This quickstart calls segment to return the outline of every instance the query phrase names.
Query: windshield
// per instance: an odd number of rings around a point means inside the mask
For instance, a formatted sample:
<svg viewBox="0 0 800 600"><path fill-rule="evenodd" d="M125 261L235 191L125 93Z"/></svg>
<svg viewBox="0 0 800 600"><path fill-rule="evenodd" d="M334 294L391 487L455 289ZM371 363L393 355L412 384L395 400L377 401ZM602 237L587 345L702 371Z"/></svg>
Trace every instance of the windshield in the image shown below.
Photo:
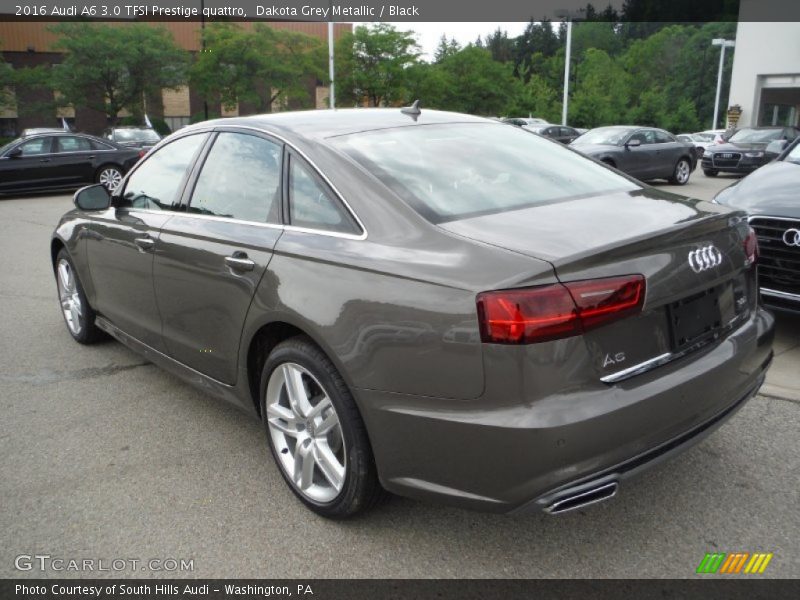
<svg viewBox="0 0 800 600"><path fill-rule="evenodd" d="M793 149L785 156L783 160L791 163L800 165L800 143L796 143Z"/></svg>
<svg viewBox="0 0 800 600"><path fill-rule="evenodd" d="M782 129L742 129L729 138L729 142L752 142L756 143L773 141L781 138L783 131Z"/></svg>
<svg viewBox="0 0 800 600"><path fill-rule="evenodd" d="M579 196L639 189L633 182L571 150L516 128L493 124L456 124L412 126L352 134L329 139L335 147L354 159L396 193L429 221L436 223L485 214L512 210Z"/></svg>
<svg viewBox="0 0 800 600"><path fill-rule="evenodd" d="M114 140L120 142L158 142L161 138L153 129L118 129L114 131Z"/></svg>
<svg viewBox="0 0 800 600"><path fill-rule="evenodd" d="M579 144L596 144L619 145L627 136L632 131L630 128L610 127L604 127L591 130L581 136L572 143Z"/></svg>

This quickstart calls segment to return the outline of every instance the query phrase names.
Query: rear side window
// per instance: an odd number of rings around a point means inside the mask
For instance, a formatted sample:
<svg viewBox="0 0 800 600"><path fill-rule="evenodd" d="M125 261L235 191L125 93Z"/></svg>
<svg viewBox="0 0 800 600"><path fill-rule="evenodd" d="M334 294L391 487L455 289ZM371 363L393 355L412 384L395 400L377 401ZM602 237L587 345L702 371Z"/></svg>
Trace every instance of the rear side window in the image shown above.
<svg viewBox="0 0 800 600"><path fill-rule="evenodd" d="M171 210L179 200L178 195L187 170L207 137L207 134L196 134L181 138L164 146L148 157L142 165L128 179L121 204L122 207L156 210Z"/></svg>
<svg viewBox="0 0 800 600"><path fill-rule="evenodd" d="M56 138L57 146L56 152L67 152L90 151L93 149L88 139L78 137L68 136L60 136Z"/></svg>
<svg viewBox="0 0 800 600"><path fill-rule="evenodd" d="M111 150L115 149L111 146L97 140L90 140L90 141L94 150Z"/></svg>
<svg viewBox="0 0 800 600"><path fill-rule="evenodd" d="M640 189L636 184L567 148L517 128L491 123L460 123L454 124L408 126L346 135L328 139L333 146L356 160L428 220L435 223L528 207L560 200L609 192Z"/></svg>
<svg viewBox="0 0 800 600"><path fill-rule="evenodd" d="M667 143L675 141L671 135L666 132L662 131L655 131L655 135L656 143Z"/></svg>
<svg viewBox="0 0 800 600"><path fill-rule="evenodd" d="M289 164L289 190L290 224L294 226L334 232L360 234L359 229L348 212L303 162L293 157Z"/></svg>
<svg viewBox="0 0 800 600"><path fill-rule="evenodd" d="M281 198L280 191L282 146L257 136L237 133L224 132L219 134L206 158L194 189L188 211L194 213L233 218L246 221L280 223L281 217L280 208Z"/></svg>

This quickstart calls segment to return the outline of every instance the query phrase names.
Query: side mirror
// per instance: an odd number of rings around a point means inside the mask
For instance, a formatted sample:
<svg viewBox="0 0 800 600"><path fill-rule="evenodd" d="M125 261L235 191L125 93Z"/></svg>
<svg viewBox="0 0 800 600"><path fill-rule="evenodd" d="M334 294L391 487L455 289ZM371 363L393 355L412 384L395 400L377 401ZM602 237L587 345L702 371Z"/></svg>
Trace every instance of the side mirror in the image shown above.
<svg viewBox="0 0 800 600"><path fill-rule="evenodd" d="M625 145L627 147L637 147L641 145L641 140L637 138L638 139L632 139L626 142Z"/></svg>
<svg viewBox="0 0 800 600"><path fill-rule="evenodd" d="M17 147L12 150L6 154L6 157L12 159L20 158L23 155L21 147Z"/></svg>
<svg viewBox="0 0 800 600"><path fill-rule="evenodd" d="M102 184L96 184L79 189L74 195L73 200L76 207L81 210L87 211L104 210L108 208L111 203L111 196L106 187Z"/></svg>

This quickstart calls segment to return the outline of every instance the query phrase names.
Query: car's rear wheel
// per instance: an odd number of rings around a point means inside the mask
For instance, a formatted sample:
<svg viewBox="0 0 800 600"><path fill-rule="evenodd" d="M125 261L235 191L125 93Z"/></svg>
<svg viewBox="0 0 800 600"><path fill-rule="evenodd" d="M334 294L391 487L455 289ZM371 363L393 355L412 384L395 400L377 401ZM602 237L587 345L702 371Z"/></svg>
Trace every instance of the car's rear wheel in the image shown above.
<svg viewBox="0 0 800 600"><path fill-rule="evenodd" d="M57 255L56 264L56 276L59 299L63 316L69 332L76 341L83 344L90 344L103 337L102 331L97 328L95 324L96 314L89 304L71 259L66 250L62 248Z"/></svg>
<svg viewBox="0 0 800 600"><path fill-rule="evenodd" d="M718 171L714 169L704 169L703 171L705 175L711 177L715 177L718 175Z"/></svg>
<svg viewBox="0 0 800 600"><path fill-rule="evenodd" d="M96 182L104 185L110 192L114 192L121 182L123 177L122 171L118 166L112 165L104 165L98 169L96 177Z"/></svg>
<svg viewBox="0 0 800 600"><path fill-rule="evenodd" d="M310 509L323 516L331 518L344 518L369 508L383 495L365 427L348 387L328 357L306 336L297 336L281 343L271 352L262 370L261 385L261 407L271 451L282 475L296 496Z"/></svg>
<svg viewBox="0 0 800 600"><path fill-rule="evenodd" d="M676 164L672 175L669 179L669 182L676 185L685 185L689 180L691 172L691 166L688 160L682 157Z"/></svg>

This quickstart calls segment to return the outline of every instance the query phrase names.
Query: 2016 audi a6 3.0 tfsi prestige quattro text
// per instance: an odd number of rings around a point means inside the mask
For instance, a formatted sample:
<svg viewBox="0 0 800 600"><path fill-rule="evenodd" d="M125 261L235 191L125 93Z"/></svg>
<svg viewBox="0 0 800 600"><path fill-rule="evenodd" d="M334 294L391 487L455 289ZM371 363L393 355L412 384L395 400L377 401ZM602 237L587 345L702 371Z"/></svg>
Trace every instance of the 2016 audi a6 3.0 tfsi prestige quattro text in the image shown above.
<svg viewBox="0 0 800 600"><path fill-rule="evenodd" d="M497 512L565 511L613 496L622 479L692 444L727 418L759 389L772 356L773 317L759 307L755 267L757 244L744 212L655 190L557 143L487 119L416 108L316 111L210 121L188 127L160 142L124 179L111 198L101 185L82 189L54 232L51 253L62 310L70 334L81 343L93 342L103 331L207 392L229 400L263 421L271 453L290 489L311 509L330 518L351 515L372 505L385 491Z"/></svg>

